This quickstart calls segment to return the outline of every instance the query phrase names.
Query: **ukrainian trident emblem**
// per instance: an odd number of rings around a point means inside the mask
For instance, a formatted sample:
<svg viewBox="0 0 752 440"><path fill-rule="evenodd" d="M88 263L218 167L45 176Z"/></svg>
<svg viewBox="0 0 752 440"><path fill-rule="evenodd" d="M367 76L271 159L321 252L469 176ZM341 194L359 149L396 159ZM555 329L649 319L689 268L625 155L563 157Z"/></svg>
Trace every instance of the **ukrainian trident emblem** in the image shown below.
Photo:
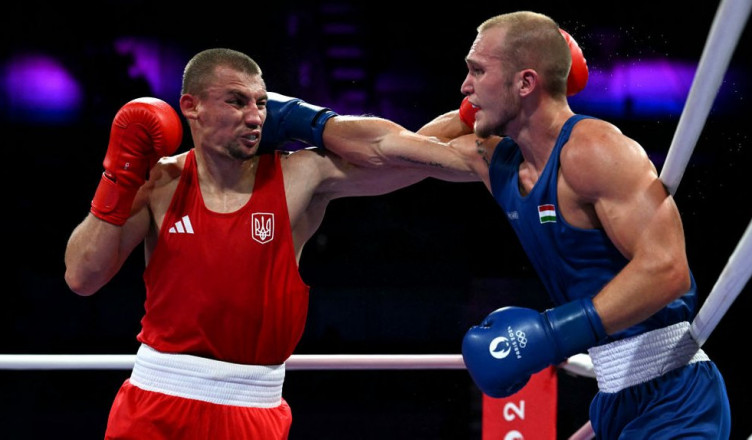
<svg viewBox="0 0 752 440"><path fill-rule="evenodd" d="M270 242L274 237L274 213L252 213L252 238L256 241L262 244Z"/></svg>

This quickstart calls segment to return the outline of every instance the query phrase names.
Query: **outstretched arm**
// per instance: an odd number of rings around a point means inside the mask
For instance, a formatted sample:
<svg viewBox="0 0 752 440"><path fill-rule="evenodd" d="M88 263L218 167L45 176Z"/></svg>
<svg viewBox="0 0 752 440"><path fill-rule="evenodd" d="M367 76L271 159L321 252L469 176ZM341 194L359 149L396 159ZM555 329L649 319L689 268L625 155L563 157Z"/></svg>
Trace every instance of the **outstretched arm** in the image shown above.
<svg viewBox="0 0 752 440"><path fill-rule="evenodd" d="M422 174L422 178L431 177L452 181L479 181L478 177L463 155L452 149L436 137L411 132L398 124L383 118L362 116L341 116L328 109L309 104L302 100L274 93L269 93L267 120L264 125L261 142L264 150L269 147L283 149L286 142L292 140L325 149L358 166L372 168L408 168ZM447 117L447 124L437 122L434 126L434 131L438 132L440 126L444 134L467 131L461 128L449 128L451 118Z"/></svg>
<svg viewBox="0 0 752 440"><path fill-rule="evenodd" d="M426 136L432 136L447 141L466 135L473 133L475 119L475 115L477 108L472 105L466 96L462 101L459 109L453 110L445 113L437 117L419 129L417 133Z"/></svg>
<svg viewBox="0 0 752 440"><path fill-rule="evenodd" d="M459 114L459 110L453 110L440 115L427 123L417 131L418 135L431 136L443 141L449 141L461 136L473 133L473 129L461 120Z"/></svg>
<svg viewBox="0 0 752 440"><path fill-rule="evenodd" d="M437 139L412 132L389 120L373 117L339 116L329 121L324 132L324 141L327 150L356 165L368 168L395 168L418 170L425 177L432 177L449 181L479 181L479 177L462 154L455 149L451 149L448 144Z"/></svg>

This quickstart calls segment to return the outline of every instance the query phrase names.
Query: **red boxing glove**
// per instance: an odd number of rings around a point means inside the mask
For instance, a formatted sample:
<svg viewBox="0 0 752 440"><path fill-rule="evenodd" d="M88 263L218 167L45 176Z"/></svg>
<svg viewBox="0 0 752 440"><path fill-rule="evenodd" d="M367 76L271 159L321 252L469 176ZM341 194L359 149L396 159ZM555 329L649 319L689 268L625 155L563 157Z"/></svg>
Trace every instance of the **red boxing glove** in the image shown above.
<svg viewBox="0 0 752 440"><path fill-rule="evenodd" d="M562 29L559 30L568 44L572 58L572 62L567 81L567 96L572 96L578 93L584 89L587 83L589 75L587 64L582 51L578 44L571 36L571 35Z"/></svg>
<svg viewBox="0 0 752 440"><path fill-rule="evenodd" d="M471 104L468 97L466 96L461 103L459 110L459 117L466 125L472 129L474 128L475 119L475 115L479 108Z"/></svg>
<svg viewBox="0 0 752 440"><path fill-rule="evenodd" d="M103 164L104 171L91 204L91 213L102 220L120 226L129 218L134 198L139 189L144 183L150 169L161 157L173 154L182 142L182 123L176 111L167 103L156 98L145 97L133 100L125 104L117 113L112 123L109 144Z"/></svg>

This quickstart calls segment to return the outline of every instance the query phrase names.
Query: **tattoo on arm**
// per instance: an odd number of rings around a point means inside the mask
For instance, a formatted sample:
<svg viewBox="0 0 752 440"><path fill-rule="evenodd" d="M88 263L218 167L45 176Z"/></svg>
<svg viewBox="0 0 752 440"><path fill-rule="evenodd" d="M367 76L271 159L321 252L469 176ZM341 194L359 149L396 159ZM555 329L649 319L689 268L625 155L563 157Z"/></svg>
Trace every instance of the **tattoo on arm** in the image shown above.
<svg viewBox="0 0 752 440"><path fill-rule="evenodd" d="M483 140L479 139L475 140L476 145L476 149L477 153L481 156L486 165L490 166L490 159L487 154L487 152L484 146L483 145Z"/></svg>
<svg viewBox="0 0 752 440"><path fill-rule="evenodd" d="M440 168L444 168L446 167L442 164L438 162L426 162L413 159L408 157L402 156L398 156L399 159L408 163L416 165L422 165L432 167Z"/></svg>

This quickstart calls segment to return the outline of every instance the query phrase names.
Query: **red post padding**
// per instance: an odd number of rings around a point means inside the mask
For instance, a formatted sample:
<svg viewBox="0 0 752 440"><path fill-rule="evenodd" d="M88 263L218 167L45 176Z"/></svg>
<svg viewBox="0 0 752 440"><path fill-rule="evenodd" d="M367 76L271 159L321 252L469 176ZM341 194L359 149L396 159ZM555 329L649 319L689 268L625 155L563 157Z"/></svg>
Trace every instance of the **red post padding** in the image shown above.
<svg viewBox="0 0 752 440"><path fill-rule="evenodd" d="M527 439L556 440L557 392L557 380L556 369L552 366L533 375L525 387L513 395L505 398L493 398L483 394L482 431L482 440L520 440Z"/></svg>

